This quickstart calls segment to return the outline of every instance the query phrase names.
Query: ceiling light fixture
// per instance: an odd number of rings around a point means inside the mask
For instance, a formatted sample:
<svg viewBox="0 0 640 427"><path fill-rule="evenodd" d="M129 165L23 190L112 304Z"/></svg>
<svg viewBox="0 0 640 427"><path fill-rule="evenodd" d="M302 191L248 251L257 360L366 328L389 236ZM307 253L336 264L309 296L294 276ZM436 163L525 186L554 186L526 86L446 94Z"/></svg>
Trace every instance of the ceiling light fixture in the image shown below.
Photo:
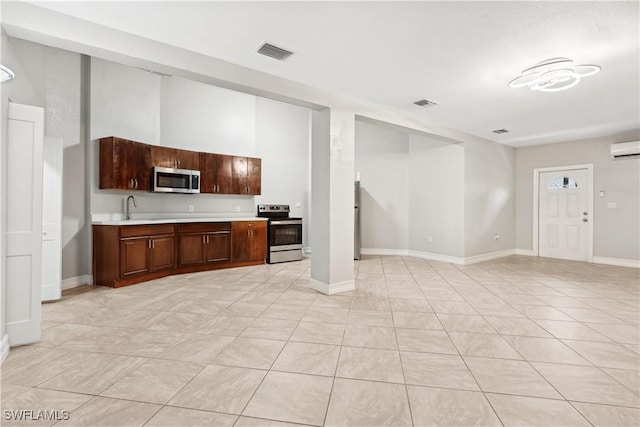
<svg viewBox="0 0 640 427"><path fill-rule="evenodd" d="M602 67L595 65L573 65L573 61L564 57L559 57L543 61L529 68L522 71L521 75L510 81L508 85L513 88L528 86L530 90L545 92L556 92L568 89L578 84L582 78L594 75L600 71Z"/></svg>
<svg viewBox="0 0 640 427"><path fill-rule="evenodd" d="M2 83L12 79L15 77L15 73L10 69L6 66L0 65L0 83Z"/></svg>

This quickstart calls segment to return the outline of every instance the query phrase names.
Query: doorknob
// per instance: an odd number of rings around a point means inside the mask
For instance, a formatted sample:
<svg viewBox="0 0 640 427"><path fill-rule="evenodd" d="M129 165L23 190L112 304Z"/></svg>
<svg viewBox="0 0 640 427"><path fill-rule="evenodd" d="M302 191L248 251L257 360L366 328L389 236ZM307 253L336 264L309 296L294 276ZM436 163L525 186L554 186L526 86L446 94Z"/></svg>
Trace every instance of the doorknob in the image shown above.
<svg viewBox="0 0 640 427"><path fill-rule="evenodd" d="M583 221L584 222L588 222L588 218L583 218L582 222Z"/></svg>

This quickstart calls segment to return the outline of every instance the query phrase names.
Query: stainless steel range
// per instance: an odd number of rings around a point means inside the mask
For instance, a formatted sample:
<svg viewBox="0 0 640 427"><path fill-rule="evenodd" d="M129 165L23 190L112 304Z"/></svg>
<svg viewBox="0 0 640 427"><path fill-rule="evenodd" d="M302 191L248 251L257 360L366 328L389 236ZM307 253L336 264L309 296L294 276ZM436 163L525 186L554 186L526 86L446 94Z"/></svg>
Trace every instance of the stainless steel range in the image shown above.
<svg viewBox="0 0 640 427"><path fill-rule="evenodd" d="M258 205L258 217L269 218L268 224L267 251L267 263L271 264L275 263L302 260L302 218L295 218L289 217L290 209L288 205Z"/></svg>

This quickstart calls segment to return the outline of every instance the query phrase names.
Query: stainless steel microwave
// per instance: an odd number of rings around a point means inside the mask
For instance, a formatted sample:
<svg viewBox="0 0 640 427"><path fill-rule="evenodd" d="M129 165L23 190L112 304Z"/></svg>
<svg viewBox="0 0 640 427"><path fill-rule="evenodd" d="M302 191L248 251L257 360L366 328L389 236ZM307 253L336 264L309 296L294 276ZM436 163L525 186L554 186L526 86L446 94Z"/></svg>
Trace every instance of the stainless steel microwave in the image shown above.
<svg viewBox="0 0 640 427"><path fill-rule="evenodd" d="M160 167L153 167L153 178L152 191L155 192L180 193L188 193L186 194L200 193L200 171L194 170L179 169Z"/></svg>

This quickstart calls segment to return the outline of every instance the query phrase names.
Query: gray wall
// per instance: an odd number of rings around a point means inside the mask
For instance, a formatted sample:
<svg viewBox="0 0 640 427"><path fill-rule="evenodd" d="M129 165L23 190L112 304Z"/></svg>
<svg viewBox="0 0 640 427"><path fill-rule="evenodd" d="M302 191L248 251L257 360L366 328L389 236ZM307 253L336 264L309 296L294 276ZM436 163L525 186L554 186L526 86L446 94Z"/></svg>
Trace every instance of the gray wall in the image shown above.
<svg viewBox="0 0 640 427"><path fill-rule="evenodd" d="M464 222L464 183L464 171L466 154L461 144L452 144L417 135L410 135L410 144L409 250L464 258L465 231Z"/></svg>
<svg viewBox="0 0 640 427"><path fill-rule="evenodd" d="M398 130L356 120L355 170L361 174L361 205L360 209L362 237L361 243L363 248L376 249L395 249L404 250L408 249L409 219L409 134Z"/></svg>
<svg viewBox="0 0 640 427"><path fill-rule="evenodd" d="M69 278L89 273L89 250L87 241L88 227L85 221L85 209L84 198L85 186L84 149L82 133L81 55L67 51L12 38L3 39L3 62L16 72L16 78L3 86L3 99L6 95L14 102L24 104L45 107L45 136L63 137L64 151L62 243L63 247L62 266L62 278Z"/></svg>
<svg viewBox="0 0 640 427"><path fill-rule="evenodd" d="M640 135L634 132L615 136L522 148L516 149L516 213L517 249L532 250L533 208L533 169L538 168L583 164L594 164L594 211L592 216L594 224L594 256L635 260L640 260L640 159L612 160L610 154L610 143L640 139ZM607 209L608 202L616 202L617 209ZM605 190L605 198L597 197L600 190Z"/></svg>
<svg viewBox="0 0 640 427"><path fill-rule="evenodd" d="M393 250L405 251L410 250L459 257L465 257L465 230L464 226L465 202L465 152L463 146L444 142L434 137L412 134L401 128L363 121L356 121L355 167L361 175L362 199L361 217L362 247L366 249Z"/></svg>
<svg viewBox="0 0 640 427"><path fill-rule="evenodd" d="M465 257L512 249L515 247L515 149L500 144L475 140L464 141L465 158L464 173L464 187L465 201L464 205ZM494 240L496 235L500 236L498 241Z"/></svg>

